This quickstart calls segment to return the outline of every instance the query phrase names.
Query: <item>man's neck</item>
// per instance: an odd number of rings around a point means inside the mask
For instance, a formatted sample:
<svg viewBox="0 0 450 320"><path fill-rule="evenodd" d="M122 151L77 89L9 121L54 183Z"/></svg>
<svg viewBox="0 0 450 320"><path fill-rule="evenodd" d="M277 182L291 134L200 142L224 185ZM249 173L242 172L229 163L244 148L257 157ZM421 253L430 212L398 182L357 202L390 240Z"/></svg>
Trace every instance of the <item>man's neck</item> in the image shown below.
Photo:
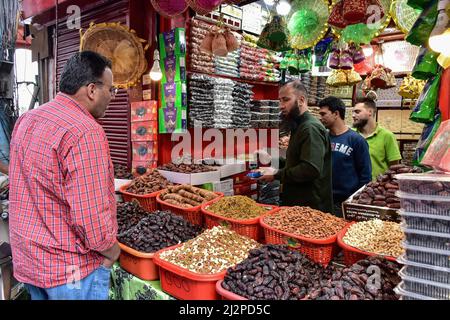
<svg viewBox="0 0 450 320"><path fill-rule="evenodd" d="M343 121L336 121L334 125L329 129L331 134L335 136L341 135L342 134L348 131L349 129Z"/></svg>
<svg viewBox="0 0 450 320"><path fill-rule="evenodd" d="M375 131L377 127L377 124L374 119L371 119L360 131L363 135L363 136L367 137L373 134Z"/></svg>

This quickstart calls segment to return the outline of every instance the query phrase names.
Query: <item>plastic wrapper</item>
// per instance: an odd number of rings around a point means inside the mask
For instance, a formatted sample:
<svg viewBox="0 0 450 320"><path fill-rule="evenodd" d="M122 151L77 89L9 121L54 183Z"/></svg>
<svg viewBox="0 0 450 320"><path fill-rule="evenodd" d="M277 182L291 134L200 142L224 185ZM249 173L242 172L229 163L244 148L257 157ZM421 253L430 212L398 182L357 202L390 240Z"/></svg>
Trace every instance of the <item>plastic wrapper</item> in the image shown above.
<svg viewBox="0 0 450 320"><path fill-rule="evenodd" d="M415 107L412 112L410 116L410 120L420 123L428 123L433 122L436 111L438 107L440 82L441 76L439 73L435 78L429 80L426 85L419 98Z"/></svg>
<svg viewBox="0 0 450 320"><path fill-rule="evenodd" d="M426 7L414 24L412 28L406 37L406 41L418 46L427 45L429 37L436 23L438 12L437 8L438 0L422 0L422 1Z"/></svg>
<svg viewBox="0 0 450 320"><path fill-rule="evenodd" d="M420 165L432 141L438 130L441 123L441 116L440 112L437 112L432 123L426 125L419 140L414 156L413 163L415 165Z"/></svg>
<svg viewBox="0 0 450 320"><path fill-rule="evenodd" d="M412 76L417 79L426 80L436 75L439 69L437 59L440 53L436 53L424 47L422 47L416 60L416 63L412 72Z"/></svg>
<svg viewBox="0 0 450 320"><path fill-rule="evenodd" d="M450 120L441 123L439 128L423 158L422 163L424 165L432 167L433 169L445 172L450 173Z"/></svg>

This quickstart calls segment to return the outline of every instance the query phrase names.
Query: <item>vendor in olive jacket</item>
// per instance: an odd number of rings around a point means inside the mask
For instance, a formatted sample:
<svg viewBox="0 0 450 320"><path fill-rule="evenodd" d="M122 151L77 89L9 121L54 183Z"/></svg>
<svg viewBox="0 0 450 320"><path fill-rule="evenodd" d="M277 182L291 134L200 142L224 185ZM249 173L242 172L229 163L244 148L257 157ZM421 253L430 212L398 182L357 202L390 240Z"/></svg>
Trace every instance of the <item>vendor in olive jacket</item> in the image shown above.
<svg viewBox="0 0 450 320"><path fill-rule="evenodd" d="M263 175L260 180L268 182L278 179L282 182L281 202L283 206L306 206L333 214L332 181L332 154L329 136L325 127L313 116L308 112L307 97L306 89L299 79L285 84L279 90L280 107L282 119L288 123L291 134L285 160L280 158L280 169L272 174Z"/></svg>

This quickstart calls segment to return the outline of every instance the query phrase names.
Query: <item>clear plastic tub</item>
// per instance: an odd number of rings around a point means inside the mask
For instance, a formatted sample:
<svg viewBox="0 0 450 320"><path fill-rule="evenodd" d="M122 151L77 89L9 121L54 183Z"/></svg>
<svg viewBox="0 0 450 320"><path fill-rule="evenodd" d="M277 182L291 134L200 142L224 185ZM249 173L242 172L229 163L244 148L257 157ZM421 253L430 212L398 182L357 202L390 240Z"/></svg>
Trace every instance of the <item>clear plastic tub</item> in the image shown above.
<svg viewBox="0 0 450 320"><path fill-rule="evenodd" d="M405 234L405 242L409 245L418 246L435 249L441 250L445 250L450 251L450 233L442 233L427 231L413 229L408 227L405 222L401 222L400 226L402 230Z"/></svg>
<svg viewBox="0 0 450 320"><path fill-rule="evenodd" d="M414 246L410 245L403 241L403 246L406 250L405 256L407 260L414 262L422 263L445 268L450 268L450 251L433 249L419 246Z"/></svg>
<svg viewBox="0 0 450 320"><path fill-rule="evenodd" d="M429 297L441 300L450 300L450 285L434 282L406 275L403 268L398 272L403 281L405 290L410 292Z"/></svg>
<svg viewBox="0 0 450 320"><path fill-rule="evenodd" d="M398 258L398 262L404 266L404 272L406 276L413 277L429 281L434 282L450 285L450 268L446 268L438 267L431 265L413 262L406 259L407 258L403 255Z"/></svg>
<svg viewBox="0 0 450 320"><path fill-rule="evenodd" d="M426 173L407 173L403 174L399 174L395 176L398 181L400 191L407 193L422 195L429 195L445 197L450 197L450 174Z"/></svg>
<svg viewBox="0 0 450 320"><path fill-rule="evenodd" d="M411 292L405 289L405 284L403 281L399 283L399 284L394 290L397 295L401 296L401 300L437 300L437 299L430 297Z"/></svg>
<svg viewBox="0 0 450 320"><path fill-rule="evenodd" d="M435 216L421 213L409 212L400 211L400 214L404 223L405 223L407 228L412 229L426 231L441 233L445 233L450 235L450 216Z"/></svg>
<svg viewBox="0 0 450 320"><path fill-rule="evenodd" d="M442 197L426 195L420 195L408 193L397 191L396 195L400 198L401 207L404 211L408 212L425 213L432 215L445 216L450 216L450 197Z"/></svg>

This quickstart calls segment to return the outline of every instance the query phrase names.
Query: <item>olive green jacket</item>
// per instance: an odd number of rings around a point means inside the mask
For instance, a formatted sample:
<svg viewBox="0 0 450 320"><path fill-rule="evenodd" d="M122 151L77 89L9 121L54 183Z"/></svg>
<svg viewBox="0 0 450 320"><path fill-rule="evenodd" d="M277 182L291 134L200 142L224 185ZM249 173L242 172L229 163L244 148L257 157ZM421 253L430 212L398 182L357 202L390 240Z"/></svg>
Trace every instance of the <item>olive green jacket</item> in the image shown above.
<svg viewBox="0 0 450 320"><path fill-rule="evenodd" d="M291 136L286 155L286 159L280 159L280 169L275 176L282 184L282 192L281 199L282 205L289 206L306 206L326 212L333 213L332 179L332 154L329 135L324 126L313 116L308 112L306 112L295 120L297 127L291 131Z"/></svg>

